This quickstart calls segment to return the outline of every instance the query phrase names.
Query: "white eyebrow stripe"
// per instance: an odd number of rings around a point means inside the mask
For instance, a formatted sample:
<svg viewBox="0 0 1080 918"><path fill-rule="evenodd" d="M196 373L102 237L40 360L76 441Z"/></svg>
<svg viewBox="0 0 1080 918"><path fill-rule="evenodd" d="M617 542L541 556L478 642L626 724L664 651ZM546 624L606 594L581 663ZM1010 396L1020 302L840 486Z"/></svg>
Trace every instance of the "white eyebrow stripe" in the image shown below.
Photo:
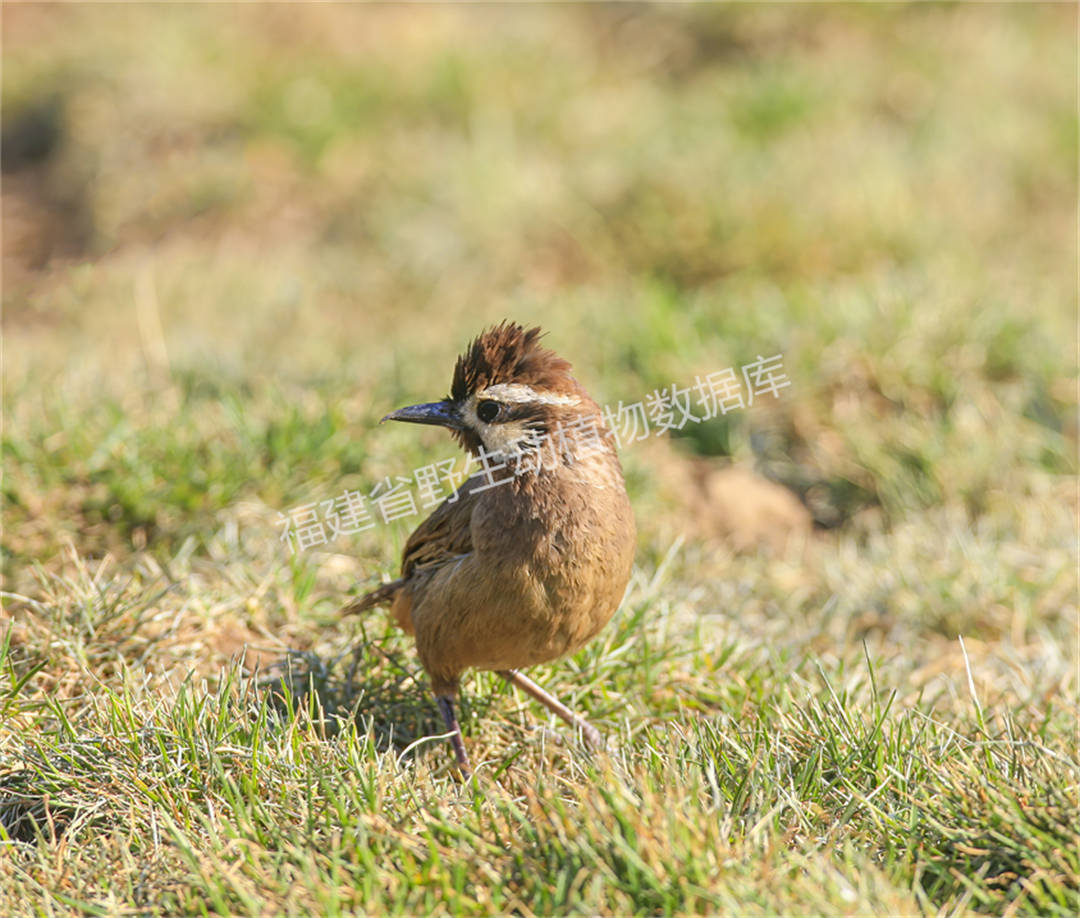
<svg viewBox="0 0 1080 918"><path fill-rule="evenodd" d="M580 397L539 392L527 385L518 383L505 383L491 386L476 395L478 400L488 398L505 403L533 403L570 406L580 404Z"/></svg>

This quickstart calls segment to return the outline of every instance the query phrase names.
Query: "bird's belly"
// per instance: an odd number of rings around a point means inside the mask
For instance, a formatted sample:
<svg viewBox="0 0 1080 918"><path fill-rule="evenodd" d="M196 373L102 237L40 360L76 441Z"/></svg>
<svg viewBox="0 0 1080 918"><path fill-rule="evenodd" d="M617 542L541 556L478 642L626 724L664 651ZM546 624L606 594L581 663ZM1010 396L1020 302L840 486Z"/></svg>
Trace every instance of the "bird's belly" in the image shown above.
<svg viewBox="0 0 1080 918"><path fill-rule="evenodd" d="M526 621L505 616L488 622L489 626L472 644L461 649L469 667L491 670L514 669L527 667L550 661L577 651L601 630L615 610L611 607L607 609L593 609L561 613L550 611L544 618L531 618Z"/></svg>
<svg viewBox="0 0 1080 918"><path fill-rule="evenodd" d="M460 671L470 668L497 670L524 668L555 659L578 650L606 625L619 603L626 582L608 585L606 589L585 588L576 580L557 577L544 578L520 568L501 577L491 571L484 588L479 590L475 579L467 601L453 595L455 590L431 591L413 610L418 649L425 664Z"/></svg>
<svg viewBox="0 0 1080 918"><path fill-rule="evenodd" d="M578 651L608 623L621 599L625 583L584 586L577 578L561 576L541 577L525 571L518 573L516 583L475 617L481 626L476 630L469 665L481 669L516 669L547 662Z"/></svg>
<svg viewBox="0 0 1080 918"><path fill-rule="evenodd" d="M621 527L609 525L602 519L587 520L589 538L582 538L580 525L553 531L541 542L526 542L515 552L505 539L432 572L413 594L412 618L421 659L430 674L445 674L448 680L470 668L496 670L525 668L578 651L608 623L623 596L630 573L634 546L632 518L627 503L624 509L628 524Z"/></svg>

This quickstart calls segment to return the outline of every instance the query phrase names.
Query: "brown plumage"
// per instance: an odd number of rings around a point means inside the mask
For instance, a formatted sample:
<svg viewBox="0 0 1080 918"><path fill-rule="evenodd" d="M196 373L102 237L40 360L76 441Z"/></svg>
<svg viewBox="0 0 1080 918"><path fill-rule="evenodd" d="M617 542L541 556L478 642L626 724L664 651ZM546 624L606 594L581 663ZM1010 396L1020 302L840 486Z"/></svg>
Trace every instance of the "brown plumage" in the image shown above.
<svg viewBox="0 0 1080 918"><path fill-rule="evenodd" d="M540 331L505 322L477 337L456 363L450 395L440 402L400 409L383 418L448 427L481 467L413 532L404 549L400 577L355 600L344 610L352 614L387 602L400 627L415 635L419 657L429 675L463 772L468 773L468 763L453 708L461 675L470 668L496 670L598 743L598 732L517 670L577 651L607 623L623 596L632 564L635 528L619 461L597 405L570 374L570 364L539 344Z"/></svg>

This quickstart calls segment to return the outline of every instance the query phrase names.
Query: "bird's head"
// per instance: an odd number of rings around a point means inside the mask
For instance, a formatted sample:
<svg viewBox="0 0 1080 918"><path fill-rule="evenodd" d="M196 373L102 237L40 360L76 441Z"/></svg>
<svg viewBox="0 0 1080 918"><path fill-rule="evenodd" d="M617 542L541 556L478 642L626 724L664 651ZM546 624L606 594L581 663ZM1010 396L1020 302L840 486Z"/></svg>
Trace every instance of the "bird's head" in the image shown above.
<svg viewBox="0 0 1080 918"><path fill-rule="evenodd" d="M602 425L597 406L570 373L570 363L540 345L541 330L537 327L527 330L515 323L504 322L480 334L457 360L450 395L438 402L408 406L386 415L383 419L444 426L452 431L461 444L475 456L482 448L488 452L512 455L540 441L559 425L587 415L596 416L597 426Z"/></svg>

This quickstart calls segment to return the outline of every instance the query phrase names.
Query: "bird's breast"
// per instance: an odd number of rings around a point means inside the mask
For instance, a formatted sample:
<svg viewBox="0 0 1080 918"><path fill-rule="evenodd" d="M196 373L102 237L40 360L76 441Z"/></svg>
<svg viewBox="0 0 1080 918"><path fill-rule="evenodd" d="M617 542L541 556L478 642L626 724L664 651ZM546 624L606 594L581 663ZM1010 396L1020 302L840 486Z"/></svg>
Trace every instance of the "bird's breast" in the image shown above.
<svg viewBox="0 0 1080 918"><path fill-rule="evenodd" d="M491 612L519 635L527 635L530 646L530 665L578 650L608 622L622 598L630 574L636 531L620 473L611 476L605 462L596 469L582 469L531 491L522 488L517 500L492 501L487 526L483 517L474 521L474 543L487 558L508 602L500 602ZM493 536L490 541L478 542L476 529L483 526Z"/></svg>
<svg viewBox="0 0 1080 918"><path fill-rule="evenodd" d="M631 569L635 538L634 523L621 478L577 468L572 475L494 488L476 502L470 523L472 550L469 555L431 571L413 591L412 618L421 655L427 667L459 672L471 667L486 669L522 668L551 660L578 650L610 620L624 593Z"/></svg>

